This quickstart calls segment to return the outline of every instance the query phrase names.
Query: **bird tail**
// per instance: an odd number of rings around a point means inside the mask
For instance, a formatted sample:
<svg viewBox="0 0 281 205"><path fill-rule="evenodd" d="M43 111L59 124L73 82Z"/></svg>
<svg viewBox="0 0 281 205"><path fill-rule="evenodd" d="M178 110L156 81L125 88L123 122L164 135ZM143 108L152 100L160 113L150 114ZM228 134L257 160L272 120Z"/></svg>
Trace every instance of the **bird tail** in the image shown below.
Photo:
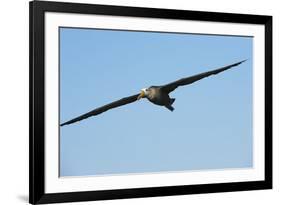
<svg viewBox="0 0 281 205"><path fill-rule="evenodd" d="M175 110L174 109L171 105L166 105L165 107L171 111Z"/></svg>
<svg viewBox="0 0 281 205"><path fill-rule="evenodd" d="M172 105L174 103L175 99L176 98L171 98L170 101L170 105Z"/></svg>
<svg viewBox="0 0 281 205"><path fill-rule="evenodd" d="M174 109L172 106L173 102L174 104L175 98L171 98L170 100L170 104L169 105L165 105L165 107L171 111L175 110Z"/></svg>

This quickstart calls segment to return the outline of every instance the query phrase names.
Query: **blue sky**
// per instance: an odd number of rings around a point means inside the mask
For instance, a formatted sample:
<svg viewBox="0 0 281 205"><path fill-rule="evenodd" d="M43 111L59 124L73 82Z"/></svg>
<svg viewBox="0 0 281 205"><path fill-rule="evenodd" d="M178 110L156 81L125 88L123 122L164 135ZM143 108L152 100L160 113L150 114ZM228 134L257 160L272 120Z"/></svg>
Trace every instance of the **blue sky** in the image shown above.
<svg viewBox="0 0 281 205"><path fill-rule="evenodd" d="M146 99L108 111L100 115L60 128L60 176L73 176L177 171L252 167L253 140L252 135L252 55L253 39L248 37L205 35L120 31L85 29L60 28L60 123L64 122L87 112L93 109L124 97L139 93L140 89L154 85L162 85L178 79L228 65L245 59L249 60L235 68L184 87L179 88L169 95L177 99L173 105L175 109L172 113L165 108L151 104Z"/></svg>

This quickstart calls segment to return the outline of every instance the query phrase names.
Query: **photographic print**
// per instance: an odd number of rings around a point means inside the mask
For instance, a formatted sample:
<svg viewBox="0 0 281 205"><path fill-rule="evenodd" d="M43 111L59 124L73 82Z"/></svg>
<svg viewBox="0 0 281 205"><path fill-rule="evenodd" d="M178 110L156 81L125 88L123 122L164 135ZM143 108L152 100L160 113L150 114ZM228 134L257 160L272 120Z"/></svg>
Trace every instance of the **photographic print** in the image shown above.
<svg viewBox="0 0 281 205"><path fill-rule="evenodd" d="M253 108L252 103L252 60L253 38L249 36L234 36L132 31L111 30L78 28L60 28L60 176L110 175L119 174L165 172L172 172L192 170L249 168L253 166L252 155L253 148L252 127Z"/></svg>
<svg viewBox="0 0 281 205"><path fill-rule="evenodd" d="M145 8L38 1L32 1L30 5L30 153L29 180L30 203L35 204L115 199L206 193L264 189L272 189L272 17L269 16Z"/></svg>

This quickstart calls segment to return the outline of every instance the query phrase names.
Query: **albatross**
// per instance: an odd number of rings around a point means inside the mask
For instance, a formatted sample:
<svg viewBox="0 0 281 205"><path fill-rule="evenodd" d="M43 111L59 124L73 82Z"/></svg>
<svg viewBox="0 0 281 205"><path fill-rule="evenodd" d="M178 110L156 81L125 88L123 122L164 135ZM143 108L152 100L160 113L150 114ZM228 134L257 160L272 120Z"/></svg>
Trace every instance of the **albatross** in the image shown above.
<svg viewBox="0 0 281 205"><path fill-rule="evenodd" d="M160 86L149 86L151 87L141 89L140 93L127 97L118 100L113 102L97 108L87 113L70 120L61 124L61 126L72 124L90 117L98 115L111 109L125 105L139 100L143 98L147 99L152 103L156 105L164 107L171 111L175 110L172 106L176 98L170 98L169 94L176 89L181 86L189 85L206 77L217 74L239 65L247 60L244 60L239 62L229 65L213 70L205 72L195 75L183 78L167 84Z"/></svg>

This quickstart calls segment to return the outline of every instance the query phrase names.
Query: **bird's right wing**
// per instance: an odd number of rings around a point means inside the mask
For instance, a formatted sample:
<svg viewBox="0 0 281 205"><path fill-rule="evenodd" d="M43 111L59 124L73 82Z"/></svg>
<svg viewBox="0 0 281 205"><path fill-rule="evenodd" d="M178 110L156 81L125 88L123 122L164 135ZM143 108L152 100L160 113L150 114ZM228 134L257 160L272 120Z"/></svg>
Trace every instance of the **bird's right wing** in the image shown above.
<svg viewBox="0 0 281 205"><path fill-rule="evenodd" d="M128 104L136 101L139 95L140 94L135 94L137 95L134 95L127 97L121 99L103 106L95 109L87 113L75 118L61 124L60 126L68 125L76 122L79 121L83 120L92 116L98 115L110 109L111 109Z"/></svg>
<svg viewBox="0 0 281 205"><path fill-rule="evenodd" d="M160 88L163 90L165 90L165 92L169 93L175 90L177 87L186 85L191 84L197 81L209 76L218 74L219 73L227 70L233 67L237 66L246 61L247 60L243 60L243 61L238 62L221 68L209 71L192 76L180 79L171 83L164 85Z"/></svg>

